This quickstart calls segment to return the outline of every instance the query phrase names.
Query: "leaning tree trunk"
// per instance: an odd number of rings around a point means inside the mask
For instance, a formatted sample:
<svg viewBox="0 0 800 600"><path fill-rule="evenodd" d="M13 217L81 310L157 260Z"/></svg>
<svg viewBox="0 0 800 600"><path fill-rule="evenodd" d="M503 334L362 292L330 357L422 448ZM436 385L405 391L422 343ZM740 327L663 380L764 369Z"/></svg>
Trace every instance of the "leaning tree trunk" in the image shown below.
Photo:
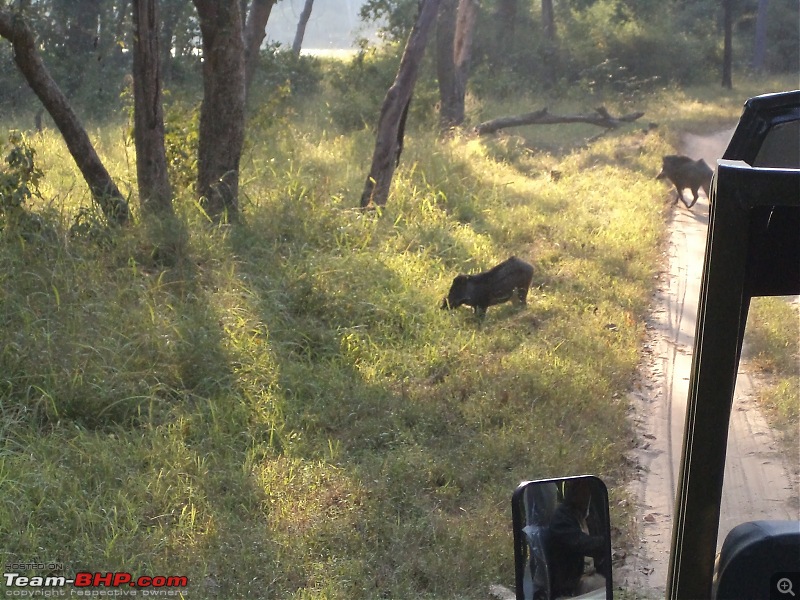
<svg viewBox="0 0 800 600"><path fill-rule="evenodd" d="M137 162L137 178L140 200L143 213L172 214L171 194L164 143L164 128L160 73L161 59L159 48L159 20L157 0L133 0L134 43L133 47L134 111L134 132Z"/></svg>
<svg viewBox="0 0 800 600"><path fill-rule="evenodd" d="M204 92L200 115L198 159L198 192L203 206L211 218L216 221L236 220L238 213L239 166L244 138L245 104L245 68L242 19L239 0L193 0L200 19L203 53L203 76Z"/></svg>
<svg viewBox="0 0 800 600"><path fill-rule="evenodd" d="M430 30L436 18L440 0L422 0L418 16L407 42L395 80L387 92L382 106L377 129L376 144L369 173L361 199L361 207L365 208L371 203L377 206L384 206L387 200L393 175L401 154L404 132L404 127L409 105Z"/></svg>
<svg viewBox="0 0 800 600"><path fill-rule="evenodd" d="M305 0L304 7L300 15L295 37L292 46L292 52L295 56L299 56L303 41L306 27L313 7L314 0Z"/></svg>
<svg viewBox="0 0 800 600"><path fill-rule="evenodd" d="M72 156L89 187L93 198L101 208L109 223L117 225L125 225L129 218L128 205L97 155L86 132L71 107L66 97L49 74L36 49L36 44L33 33L21 16L15 14L8 10L0 10L0 35L12 42L15 63L58 127Z"/></svg>

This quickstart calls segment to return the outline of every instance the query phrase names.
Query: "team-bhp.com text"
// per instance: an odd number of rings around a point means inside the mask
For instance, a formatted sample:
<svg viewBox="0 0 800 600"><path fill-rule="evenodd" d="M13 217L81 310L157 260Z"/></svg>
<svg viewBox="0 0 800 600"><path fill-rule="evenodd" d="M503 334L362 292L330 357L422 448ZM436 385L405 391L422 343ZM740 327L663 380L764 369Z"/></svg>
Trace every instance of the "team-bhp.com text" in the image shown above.
<svg viewBox="0 0 800 600"><path fill-rule="evenodd" d="M86 572L79 572L72 579L61 576L29 576L18 573L3 573L6 590L5 596L12 597L109 596L119 597L126 596L164 596L177 595L179 588L186 588L188 584L188 576L142 576L134 578L131 573L123 572L94 573ZM58 589L73 585L69 590Z"/></svg>

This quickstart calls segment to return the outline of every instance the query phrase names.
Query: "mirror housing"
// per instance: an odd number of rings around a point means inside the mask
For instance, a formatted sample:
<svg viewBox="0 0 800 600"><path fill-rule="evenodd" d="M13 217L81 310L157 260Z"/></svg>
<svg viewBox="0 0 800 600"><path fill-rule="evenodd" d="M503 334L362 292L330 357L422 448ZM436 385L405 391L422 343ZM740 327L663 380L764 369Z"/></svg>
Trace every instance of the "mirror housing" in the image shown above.
<svg viewBox="0 0 800 600"><path fill-rule="evenodd" d="M564 596L612 600L613 594L608 490L602 480L593 476L572 477L521 482L512 495L512 512L515 564L516 600L552 600Z"/></svg>

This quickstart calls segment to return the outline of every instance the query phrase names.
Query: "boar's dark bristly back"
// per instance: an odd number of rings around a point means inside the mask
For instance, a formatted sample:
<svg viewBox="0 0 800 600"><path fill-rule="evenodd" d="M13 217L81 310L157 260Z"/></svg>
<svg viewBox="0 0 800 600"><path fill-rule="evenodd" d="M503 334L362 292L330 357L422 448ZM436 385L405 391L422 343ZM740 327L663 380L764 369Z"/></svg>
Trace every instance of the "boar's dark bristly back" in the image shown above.
<svg viewBox="0 0 800 600"><path fill-rule="evenodd" d="M489 306L505 302L511 299L515 294L521 304L525 304L527 293L531 283L534 268L529 264L515 256L511 257L487 271L472 275L466 275L460 274L454 279L447 297L443 300L441 308L456 308L464 304L473 307L476 314L483 315Z"/></svg>

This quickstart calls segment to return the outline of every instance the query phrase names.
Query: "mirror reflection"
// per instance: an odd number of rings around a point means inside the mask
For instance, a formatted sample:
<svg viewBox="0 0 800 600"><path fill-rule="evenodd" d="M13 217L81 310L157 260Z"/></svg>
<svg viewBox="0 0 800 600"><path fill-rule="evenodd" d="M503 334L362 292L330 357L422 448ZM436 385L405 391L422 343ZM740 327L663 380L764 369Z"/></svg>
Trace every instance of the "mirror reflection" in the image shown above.
<svg viewBox="0 0 800 600"><path fill-rule="evenodd" d="M514 527L516 582L516 596L518 600L555 600L559 598L612 598L610 530L607 489L599 478L588 476L524 482L514 492L512 503Z"/></svg>

